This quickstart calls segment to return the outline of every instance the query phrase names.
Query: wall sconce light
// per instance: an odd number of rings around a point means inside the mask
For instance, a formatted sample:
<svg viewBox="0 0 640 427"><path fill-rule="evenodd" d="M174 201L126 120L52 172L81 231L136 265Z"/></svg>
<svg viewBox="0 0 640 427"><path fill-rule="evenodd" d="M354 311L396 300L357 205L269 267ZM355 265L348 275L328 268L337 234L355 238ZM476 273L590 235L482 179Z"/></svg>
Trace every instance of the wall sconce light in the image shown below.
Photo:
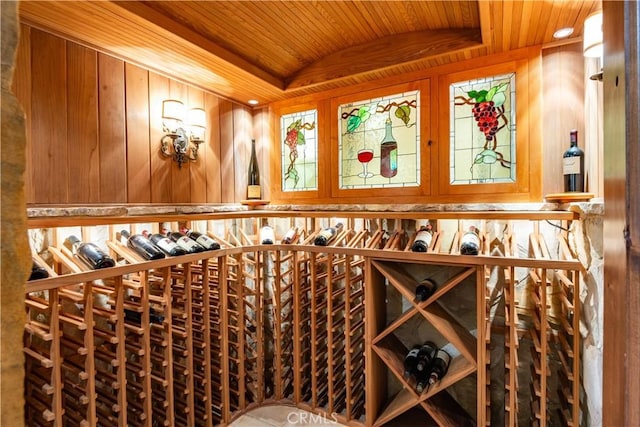
<svg viewBox="0 0 640 427"><path fill-rule="evenodd" d="M187 112L185 124L184 104L181 101L169 99L163 101L162 115L163 123L163 130L166 134L161 138L161 150L162 154L175 160L180 168L184 162L190 160L194 161L198 159L198 153L199 145L205 141L204 137L206 129L206 115L204 109L200 108L193 108Z"/></svg>
<svg viewBox="0 0 640 427"><path fill-rule="evenodd" d="M583 36L583 53L585 57L592 57L601 58L603 54L603 42L602 19L602 12L598 12L588 16L584 23Z"/></svg>
<svg viewBox="0 0 640 427"><path fill-rule="evenodd" d="M590 58L599 58L600 62L602 66L603 48L602 12L598 12L588 16L584 23L583 34L583 56ZM593 80L602 80L602 71L601 71L589 77Z"/></svg>

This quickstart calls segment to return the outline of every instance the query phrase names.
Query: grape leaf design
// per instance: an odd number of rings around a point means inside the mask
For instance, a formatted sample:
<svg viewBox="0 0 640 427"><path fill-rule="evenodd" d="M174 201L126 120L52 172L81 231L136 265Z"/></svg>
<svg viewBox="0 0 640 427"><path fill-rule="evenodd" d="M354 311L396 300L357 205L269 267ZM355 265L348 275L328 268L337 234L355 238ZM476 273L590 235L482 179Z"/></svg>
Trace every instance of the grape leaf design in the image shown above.
<svg viewBox="0 0 640 427"><path fill-rule="evenodd" d="M347 132L350 133L354 132L360 125L362 121L361 117L354 115L355 116L350 116L347 122Z"/></svg>
<svg viewBox="0 0 640 427"><path fill-rule="evenodd" d="M410 107L406 105L403 105L398 107L395 111L395 116L404 122L405 126L406 124L407 126L410 119Z"/></svg>

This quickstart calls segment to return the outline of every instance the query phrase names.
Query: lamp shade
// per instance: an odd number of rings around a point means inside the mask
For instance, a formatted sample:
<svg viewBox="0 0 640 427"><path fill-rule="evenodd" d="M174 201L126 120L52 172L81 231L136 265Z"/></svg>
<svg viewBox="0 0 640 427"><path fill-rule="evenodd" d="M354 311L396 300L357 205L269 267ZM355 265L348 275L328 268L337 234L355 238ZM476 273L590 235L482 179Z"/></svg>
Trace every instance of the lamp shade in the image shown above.
<svg viewBox="0 0 640 427"><path fill-rule="evenodd" d="M192 127L206 128L206 117L205 110L201 108L193 108L188 111L187 116L187 124Z"/></svg>
<svg viewBox="0 0 640 427"><path fill-rule="evenodd" d="M600 12L588 16L584 23L583 38L583 53L585 57L593 57L595 58L602 57L603 53L603 42L602 19L602 13Z"/></svg>
<svg viewBox="0 0 640 427"><path fill-rule="evenodd" d="M184 106L182 102L177 100L173 100L163 100L162 117L164 119L170 119L175 120L182 121L184 117Z"/></svg>

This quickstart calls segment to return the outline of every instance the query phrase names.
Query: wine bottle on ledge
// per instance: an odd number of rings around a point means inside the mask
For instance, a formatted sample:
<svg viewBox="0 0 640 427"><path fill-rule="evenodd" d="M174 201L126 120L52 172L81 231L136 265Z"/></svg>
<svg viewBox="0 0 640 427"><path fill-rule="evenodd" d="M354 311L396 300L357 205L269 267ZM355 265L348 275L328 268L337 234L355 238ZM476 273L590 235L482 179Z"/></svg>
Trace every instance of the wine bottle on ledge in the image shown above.
<svg viewBox="0 0 640 427"><path fill-rule="evenodd" d="M255 139L251 139L251 155L248 170L247 193L247 199L252 200L257 200L261 199L260 175L256 152L255 143Z"/></svg>
<svg viewBox="0 0 640 427"><path fill-rule="evenodd" d="M584 151L578 147L578 131L573 129L570 133L570 147L564 152L563 157L564 192L584 192Z"/></svg>
<svg viewBox="0 0 640 427"><path fill-rule="evenodd" d="M83 242L74 235L71 235L66 238L65 246L70 247L73 254L80 259L92 269L98 269L107 268L115 266L115 261L101 249L96 245L90 242Z"/></svg>
<svg viewBox="0 0 640 427"><path fill-rule="evenodd" d="M126 245L147 260L155 260L165 258L165 254L147 238L140 234L131 235L127 230L120 230L121 242Z"/></svg>
<svg viewBox="0 0 640 427"><path fill-rule="evenodd" d="M175 256L186 255L187 252L170 239L162 234L156 233L152 234L145 230L141 233L148 239L156 246L161 249L167 254L171 256Z"/></svg>
<svg viewBox="0 0 640 427"><path fill-rule="evenodd" d="M187 236L202 246L207 250L215 250L220 249L220 245L217 241L205 234L192 230L188 229L185 227L179 231Z"/></svg>

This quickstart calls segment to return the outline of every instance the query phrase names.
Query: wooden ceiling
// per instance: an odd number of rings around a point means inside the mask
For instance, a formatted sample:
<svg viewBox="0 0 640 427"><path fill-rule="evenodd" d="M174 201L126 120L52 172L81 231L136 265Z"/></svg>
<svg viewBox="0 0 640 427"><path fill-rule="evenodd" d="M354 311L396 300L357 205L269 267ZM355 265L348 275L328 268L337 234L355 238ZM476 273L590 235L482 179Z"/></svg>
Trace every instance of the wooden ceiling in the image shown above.
<svg viewBox="0 0 640 427"><path fill-rule="evenodd" d="M601 8L600 1L533 0L511 1L468 0L454 1L221 1L20 1L20 14L23 22L120 57L126 60L177 78L240 103L256 98L261 105L290 97L342 87L444 64L524 47L554 43L553 32L561 27L574 27L573 39L581 39L584 19L591 13Z"/></svg>

